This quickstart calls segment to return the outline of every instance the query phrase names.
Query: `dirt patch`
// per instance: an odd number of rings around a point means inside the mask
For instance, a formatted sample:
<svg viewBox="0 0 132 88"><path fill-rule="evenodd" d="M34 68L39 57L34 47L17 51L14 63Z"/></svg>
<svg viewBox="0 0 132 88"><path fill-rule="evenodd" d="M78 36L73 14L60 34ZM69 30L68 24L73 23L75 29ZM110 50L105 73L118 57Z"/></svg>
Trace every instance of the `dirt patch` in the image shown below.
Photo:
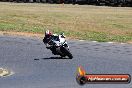
<svg viewBox="0 0 132 88"><path fill-rule="evenodd" d="M9 31L11 32L7 31L0 31L0 35L4 35L15 36L19 36L32 37L36 37L40 39L42 39L44 36L44 34L33 33L21 32L15 32ZM79 40L79 39L72 37L66 37L66 39L71 40Z"/></svg>
<svg viewBox="0 0 132 88"><path fill-rule="evenodd" d="M31 37L35 37L42 38L44 35L43 34L33 33L20 32L13 32L9 31L11 32L4 31L0 31L0 35L7 35L16 36L20 36Z"/></svg>
<svg viewBox="0 0 132 88"><path fill-rule="evenodd" d="M44 34L34 33L21 32L17 32L7 31L0 31L0 35L4 35L15 36L19 36L32 37L36 38L41 39L44 37ZM66 37L67 40L81 40L79 38L73 37ZM128 41L125 43L132 44L132 41ZM116 42L114 43L118 43L120 42Z"/></svg>

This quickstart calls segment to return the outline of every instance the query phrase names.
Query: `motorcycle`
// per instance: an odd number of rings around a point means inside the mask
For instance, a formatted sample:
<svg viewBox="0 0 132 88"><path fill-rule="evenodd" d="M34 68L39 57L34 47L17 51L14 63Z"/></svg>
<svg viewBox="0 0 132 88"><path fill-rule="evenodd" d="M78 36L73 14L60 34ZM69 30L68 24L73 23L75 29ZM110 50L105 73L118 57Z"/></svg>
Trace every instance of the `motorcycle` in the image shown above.
<svg viewBox="0 0 132 88"><path fill-rule="evenodd" d="M62 35L56 35L54 34L53 36L47 39L48 41L48 42L44 44L46 44L46 48L51 50L54 55L60 55L62 58L68 56L71 60L73 57L73 56L70 51L69 48L69 47L66 40L65 41L65 37ZM44 39L43 40L44 42Z"/></svg>

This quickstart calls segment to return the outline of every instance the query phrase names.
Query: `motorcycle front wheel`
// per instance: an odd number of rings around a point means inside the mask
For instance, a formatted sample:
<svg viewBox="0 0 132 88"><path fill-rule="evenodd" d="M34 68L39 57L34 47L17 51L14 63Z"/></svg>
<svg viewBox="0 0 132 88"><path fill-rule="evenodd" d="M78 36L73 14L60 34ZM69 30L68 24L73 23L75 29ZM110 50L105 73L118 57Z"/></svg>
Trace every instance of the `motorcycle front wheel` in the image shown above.
<svg viewBox="0 0 132 88"><path fill-rule="evenodd" d="M73 58L73 56L67 47L62 47L62 52L71 59Z"/></svg>

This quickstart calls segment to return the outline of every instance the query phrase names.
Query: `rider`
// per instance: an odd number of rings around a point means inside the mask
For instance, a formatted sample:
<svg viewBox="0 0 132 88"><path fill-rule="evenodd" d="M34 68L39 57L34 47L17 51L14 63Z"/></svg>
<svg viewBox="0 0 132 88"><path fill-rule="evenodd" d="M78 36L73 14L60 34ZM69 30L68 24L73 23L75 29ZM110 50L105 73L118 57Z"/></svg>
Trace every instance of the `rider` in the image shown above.
<svg viewBox="0 0 132 88"><path fill-rule="evenodd" d="M48 29L47 31L46 29L45 34L43 41L45 44L48 43L52 36L52 34Z"/></svg>

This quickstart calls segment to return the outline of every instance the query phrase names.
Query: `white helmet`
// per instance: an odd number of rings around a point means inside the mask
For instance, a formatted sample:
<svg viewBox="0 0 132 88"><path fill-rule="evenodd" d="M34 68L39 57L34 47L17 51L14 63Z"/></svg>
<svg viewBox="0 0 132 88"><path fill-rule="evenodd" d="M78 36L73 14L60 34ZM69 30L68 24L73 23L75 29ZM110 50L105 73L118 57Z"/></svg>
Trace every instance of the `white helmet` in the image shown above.
<svg viewBox="0 0 132 88"><path fill-rule="evenodd" d="M46 30L45 33L45 35L51 35L52 33L48 30Z"/></svg>

